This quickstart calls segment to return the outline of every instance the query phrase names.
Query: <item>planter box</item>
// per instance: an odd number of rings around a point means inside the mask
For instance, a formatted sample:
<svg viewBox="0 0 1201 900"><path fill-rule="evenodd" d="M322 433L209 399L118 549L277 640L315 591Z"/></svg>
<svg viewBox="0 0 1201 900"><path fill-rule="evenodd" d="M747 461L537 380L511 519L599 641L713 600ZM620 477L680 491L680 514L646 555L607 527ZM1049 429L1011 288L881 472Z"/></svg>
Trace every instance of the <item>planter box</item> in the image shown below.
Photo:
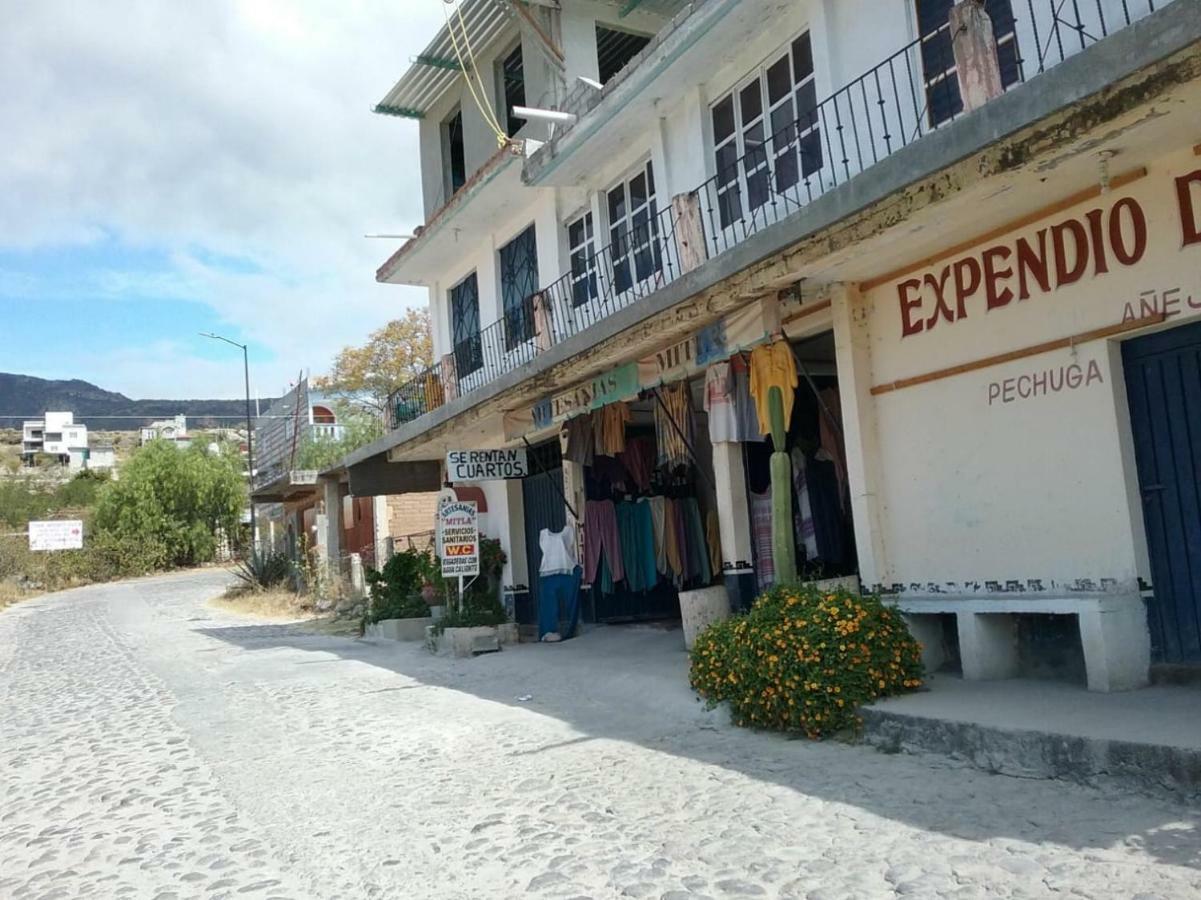
<svg viewBox="0 0 1201 900"><path fill-rule="evenodd" d="M424 639L426 634L426 628L434 622L432 617L396 619L383 620L367 626L366 636L384 640L416 642Z"/></svg>
<svg viewBox="0 0 1201 900"><path fill-rule="evenodd" d="M696 638L711 624L728 618L731 614L728 590L723 585L690 591L679 592L679 599L684 636L685 648L691 650Z"/></svg>
<svg viewBox="0 0 1201 900"><path fill-rule="evenodd" d="M827 579L815 582L815 587L820 591L826 592L844 589L853 594L859 595L861 591L860 581L857 575Z"/></svg>
<svg viewBox="0 0 1201 900"><path fill-rule="evenodd" d="M425 628L425 640L427 648L431 653L440 656L467 658L486 652L494 652L504 645L517 643L517 626L509 623L497 627L483 626L464 628L447 628L440 634L436 634L432 624Z"/></svg>

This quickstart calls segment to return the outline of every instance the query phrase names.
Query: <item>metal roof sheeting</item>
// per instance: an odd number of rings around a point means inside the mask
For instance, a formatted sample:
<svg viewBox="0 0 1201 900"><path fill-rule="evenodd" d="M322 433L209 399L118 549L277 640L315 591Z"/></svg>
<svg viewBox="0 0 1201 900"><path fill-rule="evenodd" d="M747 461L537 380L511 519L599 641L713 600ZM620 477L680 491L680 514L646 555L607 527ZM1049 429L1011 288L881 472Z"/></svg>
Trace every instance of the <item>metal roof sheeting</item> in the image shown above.
<svg viewBox="0 0 1201 900"><path fill-rule="evenodd" d="M411 66L377 106L379 112L416 118L423 117L445 92L452 86L462 73L448 68L417 63ZM509 26L509 14L502 0L459 0L467 32L467 39L474 53L480 53ZM420 56L442 59L456 59L458 55L445 24ZM461 27L454 5L446 5L460 47L466 54ZM444 0L426 0L442 4Z"/></svg>

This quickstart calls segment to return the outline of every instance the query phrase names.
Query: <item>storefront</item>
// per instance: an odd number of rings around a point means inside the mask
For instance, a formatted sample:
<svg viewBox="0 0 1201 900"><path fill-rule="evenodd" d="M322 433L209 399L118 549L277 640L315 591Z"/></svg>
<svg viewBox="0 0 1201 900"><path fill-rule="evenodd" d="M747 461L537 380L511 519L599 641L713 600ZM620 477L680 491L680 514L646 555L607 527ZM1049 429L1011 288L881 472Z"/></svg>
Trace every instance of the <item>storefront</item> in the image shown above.
<svg viewBox="0 0 1201 900"><path fill-rule="evenodd" d="M1201 164L1192 148L1163 158L991 233L842 293L843 342L854 350L852 399L860 411L849 466L857 505L856 530L865 582L895 599L932 647L944 631L937 618L953 616L965 676L987 678L1025 674L1048 633L1065 635L1058 653L1079 655L1090 688L1109 691L1146 684L1149 663L1201 664L1201 326L1187 323L1201 316Z"/></svg>

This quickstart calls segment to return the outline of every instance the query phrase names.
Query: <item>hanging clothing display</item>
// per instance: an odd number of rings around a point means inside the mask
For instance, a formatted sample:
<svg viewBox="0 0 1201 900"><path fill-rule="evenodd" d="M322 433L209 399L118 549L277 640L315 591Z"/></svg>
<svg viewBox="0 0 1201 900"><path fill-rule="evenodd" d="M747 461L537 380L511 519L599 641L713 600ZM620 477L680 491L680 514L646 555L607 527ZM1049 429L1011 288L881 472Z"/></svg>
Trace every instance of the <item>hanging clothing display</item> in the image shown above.
<svg viewBox="0 0 1201 900"><path fill-rule="evenodd" d="M605 569L614 581L620 581L624 576L623 560L615 508L611 500L588 500L585 507L585 561L583 579L584 584L594 584L603 553L606 565Z"/></svg>
<svg viewBox="0 0 1201 900"><path fill-rule="evenodd" d="M754 400L758 416L760 433L766 435L771 433L769 394L770 388L775 387L780 389L783 407L783 423L786 431L790 422L798 377L792 350L787 341L782 340L755 348L751 353L750 392Z"/></svg>
<svg viewBox="0 0 1201 900"><path fill-rule="evenodd" d="M687 444L693 441L691 394L688 383L680 382L658 388L660 401L655 404L654 415L659 466L670 468L681 465L686 465L691 461Z"/></svg>
<svg viewBox="0 0 1201 900"><path fill-rule="evenodd" d="M755 571L759 590L765 590L775 584L774 559L772 536L772 505L770 491L763 493L751 493L751 519L752 541L755 557Z"/></svg>
<svg viewBox="0 0 1201 900"><path fill-rule="evenodd" d="M839 491L840 506L845 510L848 493L847 476L847 467L844 444L841 438L842 430L842 419L839 392L833 388L826 388L819 392L823 407L819 416L819 438L821 447L829 456L834 465Z"/></svg>
<svg viewBox="0 0 1201 900"><path fill-rule="evenodd" d="M616 504L617 524L622 551L623 568L628 589L632 591L645 591L654 587L658 580L655 555L651 510L647 504L638 502Z"/></svg>
<svg viewBox="0 0 1201 900"><path fill-rule="evenodd" d="M677 502L671 498L664 498L665 512L664 541L667 572L674 576L684 571L684 567L677 512Z"/></svg>
<svg viewBox="0 0 1201 900"><path fill-rule="evenodd" d="M545 575L540 576L539 587L538 628L540 641L549 634L559 634L561 639L569 639L574 636L578 626L579 616L579 591L581 580L581 570L578 566L569 572Z"/></svg>
<svg viewBox="0 0 1201 900"><path fill-rule="evenodd" d="M732 357L729 362L732 375L732 398L735 411L737 441L744 443L758 443L764 441L764 436L760 433L757 413L753 399L750 393L750 369L748 360L742 354Z"/></svg>
<svg viewBox="0 0 1201 900"><path fill-rule="evenodd" d="M553 532L545 528L540 531L539 540L541 559L539 570L540 575L566 574L572 572L578 564L576 546L576 533L574 525L568 523L561 531Z"/></svg>
<svg viewBox="0 0 1201 900"><path fill-rule="evenodd" d="M616 402L602 407L592 413L595 446L594 451L596 455L616 456L626 449L625 428L631 417L628 404L624 402Z"/></svg>
<svg viewBox="0 0 1201 900"><path fill-rule="evenodd" d="M832 571L842 566L845 561L847 546L843 514L836 468L828 453L823 449L807 459L807 481L814 522L817 557L826 568Z"/></svg>
<svg viewBox="0 0 1201 900"><path fill-rule="evenodd" d="M818 558L815 524L810 499L807 475L807 462L804 452L798 447L794 447L790 454L792 463L793 487L796 501L794 505L794 523L795 539L798 546L804 548L804 557L807 562Z"/></svg>
<svg viewBox="0 0 1201 900"><path fill-rule="evenodd" d="M686 544L689 561L689 566L687 574L690 579L699 579L702 584L709 584L712 580L712 572L704 526L696 497L687 497L682 501Z"/></svg>
<svg viewBox="0 0 1201 900"><path fill-rule="evenodd" d="M591 413L566 420L562 428L565 444L564 457L573 462L587 466L592 465L594 457L594 448L595 442Z"/></svg>
<svg viewBox="0 0 1201 900"><path fill-rule="evenodd" d="M725 442L738 442L738 420L734 394L734 379L729 362L718 362L710 366L706 373L704 395L704 408L708 415L709 436L712 443Z"/></svg>
<svg viewBox="0 0 1201 900"><path fill-rule="evenodd" d="M651 511L653 543L654 541L657 573L662 574L667 573L666 543L665 538L665 511L666 498L659 496L652 496L643 500L648 506Z"/></svg>
<svg viewBox="0 0 1201 900"><path fill-rule="evenodd" d="M645 492L650 489L651 477L655 462L655 452L654 443L649 437L638 437L627 440L625 449L620 453L618 458L633 482L634 488L641 492Z"/></svg>
<svg viewBox="0 0 1201 900"><path fill-rule="evenodd" d="M722 572L722 551L720 537L720 528L718 515L715 510L710 510L706 516L705 527L706 542L708 546L712 574L714 578Z"/></svg>

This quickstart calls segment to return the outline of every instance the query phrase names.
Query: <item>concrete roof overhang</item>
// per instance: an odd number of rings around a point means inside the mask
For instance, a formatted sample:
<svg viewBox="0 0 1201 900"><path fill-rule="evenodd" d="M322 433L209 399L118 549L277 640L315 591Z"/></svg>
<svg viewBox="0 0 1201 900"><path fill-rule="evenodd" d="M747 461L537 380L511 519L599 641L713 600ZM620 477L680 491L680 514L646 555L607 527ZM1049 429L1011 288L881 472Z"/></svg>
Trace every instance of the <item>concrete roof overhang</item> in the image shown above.
<svg viewBox="0 0 1201 900"><path fill-rule="evenodd" d="M315 472L285 472L271 482L252 491L251 498L254 502L267 503L292 502L311 495L315 496L320 490Z"/></svg>
<svg viewBox="0 0 1201 900"><path fill-rule="evenodd" d="M1174 0L1168 6L1077 54L1044 74L890 156L776 224L757 233L636 304L619 311L482 388L405 425L348 458L351 462L381 456L394 461L441 458L448 448L487 446L503 434L503 416L629 359L637 359L681 339L753 299L771 295L803 279L807 285L867 281L1045 207L1052 202L1098 184L1098 152L1113 150L1115 173L1201 141L1201 0Z"/></svg>
<svg viewBox="0 0 1201 900"><path fill-rule="evenodd" d="M446 204L437 211L425 225L377 270L376 281L382 283L428 286L461 255L461 248L475 246L490 239L495 220L512 206L513 198L523 190L518 159L523 144L512 142L492 156ZM448 230L454 238L447 238Z"/></svg>

